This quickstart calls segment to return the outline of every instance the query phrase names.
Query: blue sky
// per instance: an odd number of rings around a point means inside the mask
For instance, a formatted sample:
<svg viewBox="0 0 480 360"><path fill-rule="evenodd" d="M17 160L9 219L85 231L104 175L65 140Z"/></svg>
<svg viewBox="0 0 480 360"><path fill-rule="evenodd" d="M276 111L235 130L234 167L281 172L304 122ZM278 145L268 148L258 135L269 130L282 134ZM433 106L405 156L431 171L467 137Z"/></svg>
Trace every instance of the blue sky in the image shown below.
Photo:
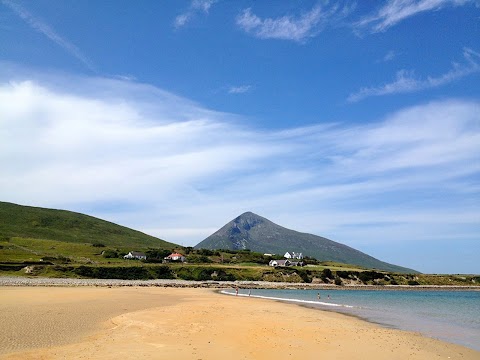
<svg viewBox="0 0 480 360"><path fill-rule="evenodd" d="M464 0L400 0L381 2L347 1L140 1L0 1L0 199L21 204L73 210L104 218L186 246L193 246L233 218L250 210L286 227L339 241L380 259L430 273L480 273L480 16L480 2Z"/></svg>

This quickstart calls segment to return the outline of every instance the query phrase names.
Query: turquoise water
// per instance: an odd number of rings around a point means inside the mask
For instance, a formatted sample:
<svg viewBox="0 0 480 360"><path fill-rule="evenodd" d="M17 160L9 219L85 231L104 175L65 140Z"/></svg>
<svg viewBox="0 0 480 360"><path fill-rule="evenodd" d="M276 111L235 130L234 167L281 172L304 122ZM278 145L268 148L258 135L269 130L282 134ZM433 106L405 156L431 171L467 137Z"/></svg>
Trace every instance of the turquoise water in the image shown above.
<svg viewBox="0 0 480 360"><path fill-rule="evenodd" d="M480 351L480 291L440 291L366 290L275 290L241 289L238 294L245 297L251 291L251 296L287 301L327 310L335 311L357 316L384 326L418 332L430 337L466 346ZM223 293L234 294L234 290ZM316 297L320 292L320 300Z"/></svg>

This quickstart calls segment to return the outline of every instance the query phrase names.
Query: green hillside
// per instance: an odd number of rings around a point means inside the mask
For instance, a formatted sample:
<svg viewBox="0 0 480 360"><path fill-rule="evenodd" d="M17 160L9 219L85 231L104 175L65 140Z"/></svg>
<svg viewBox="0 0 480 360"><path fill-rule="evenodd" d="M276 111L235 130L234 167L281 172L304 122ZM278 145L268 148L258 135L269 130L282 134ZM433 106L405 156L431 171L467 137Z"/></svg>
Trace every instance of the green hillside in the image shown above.
<svg viewBox="0 0 480 360"><path fill-rule="evenodd" d="M103 244L107 246L137 249L151 248L170 249L177 247L176 245L132 229L90 216L69 211L49 209L18 205L0 201L0 238L6 239L15 237L19 238L40 239L82 244L88 243L93 244Z"/></svg>

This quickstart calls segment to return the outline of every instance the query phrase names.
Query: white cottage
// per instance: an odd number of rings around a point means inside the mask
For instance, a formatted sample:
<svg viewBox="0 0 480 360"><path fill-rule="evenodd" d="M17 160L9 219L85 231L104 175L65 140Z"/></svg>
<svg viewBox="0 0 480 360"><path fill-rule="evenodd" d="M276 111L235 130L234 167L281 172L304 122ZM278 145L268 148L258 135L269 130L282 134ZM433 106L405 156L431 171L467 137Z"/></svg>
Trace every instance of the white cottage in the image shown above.
<svg viewBox="0 0 480 360"><path fill-rule="evenodd" d="M179 261L183 262L185 261L185 257L182 254L178 253L173 253L164 258L164 259L168 261Z"/></svg>
<svg viewBox="0 0 480 360"><path fill-rule="evenodd" d="M291 263L288 259L286 260L272 260L269 262L269 266L276 267L286 267L291 265Z"/></svg>
<svg viewBox="0 0 480 360"><path fill-rule="evenodd" d="M301 253L291 252L286 252L284 256L284 258L289 259L298 259L300 260L304 258L303 254L300 252Z"/></svg>
<svg viewBox="0 0 480 360"><path fill-rule="evenodd" d="M146 255L144 254L145 253L132 251L130 252L124 256L124 259L131 259L146 260Z"/></svg>

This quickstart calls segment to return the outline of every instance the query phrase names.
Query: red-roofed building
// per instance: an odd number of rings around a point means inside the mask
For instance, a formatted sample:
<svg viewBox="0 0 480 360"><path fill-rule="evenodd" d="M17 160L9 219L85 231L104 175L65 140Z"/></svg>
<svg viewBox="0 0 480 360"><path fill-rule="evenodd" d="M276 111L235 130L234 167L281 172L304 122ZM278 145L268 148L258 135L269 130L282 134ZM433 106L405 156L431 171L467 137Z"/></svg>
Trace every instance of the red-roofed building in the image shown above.
<svg viewBox="0 0 480 360"><path fill-rule="evenodd" d="M185 257L182 254L178 253L173 253L164 258L164 259L168 261L179 261L183 262L185 261Z"/></svg>

